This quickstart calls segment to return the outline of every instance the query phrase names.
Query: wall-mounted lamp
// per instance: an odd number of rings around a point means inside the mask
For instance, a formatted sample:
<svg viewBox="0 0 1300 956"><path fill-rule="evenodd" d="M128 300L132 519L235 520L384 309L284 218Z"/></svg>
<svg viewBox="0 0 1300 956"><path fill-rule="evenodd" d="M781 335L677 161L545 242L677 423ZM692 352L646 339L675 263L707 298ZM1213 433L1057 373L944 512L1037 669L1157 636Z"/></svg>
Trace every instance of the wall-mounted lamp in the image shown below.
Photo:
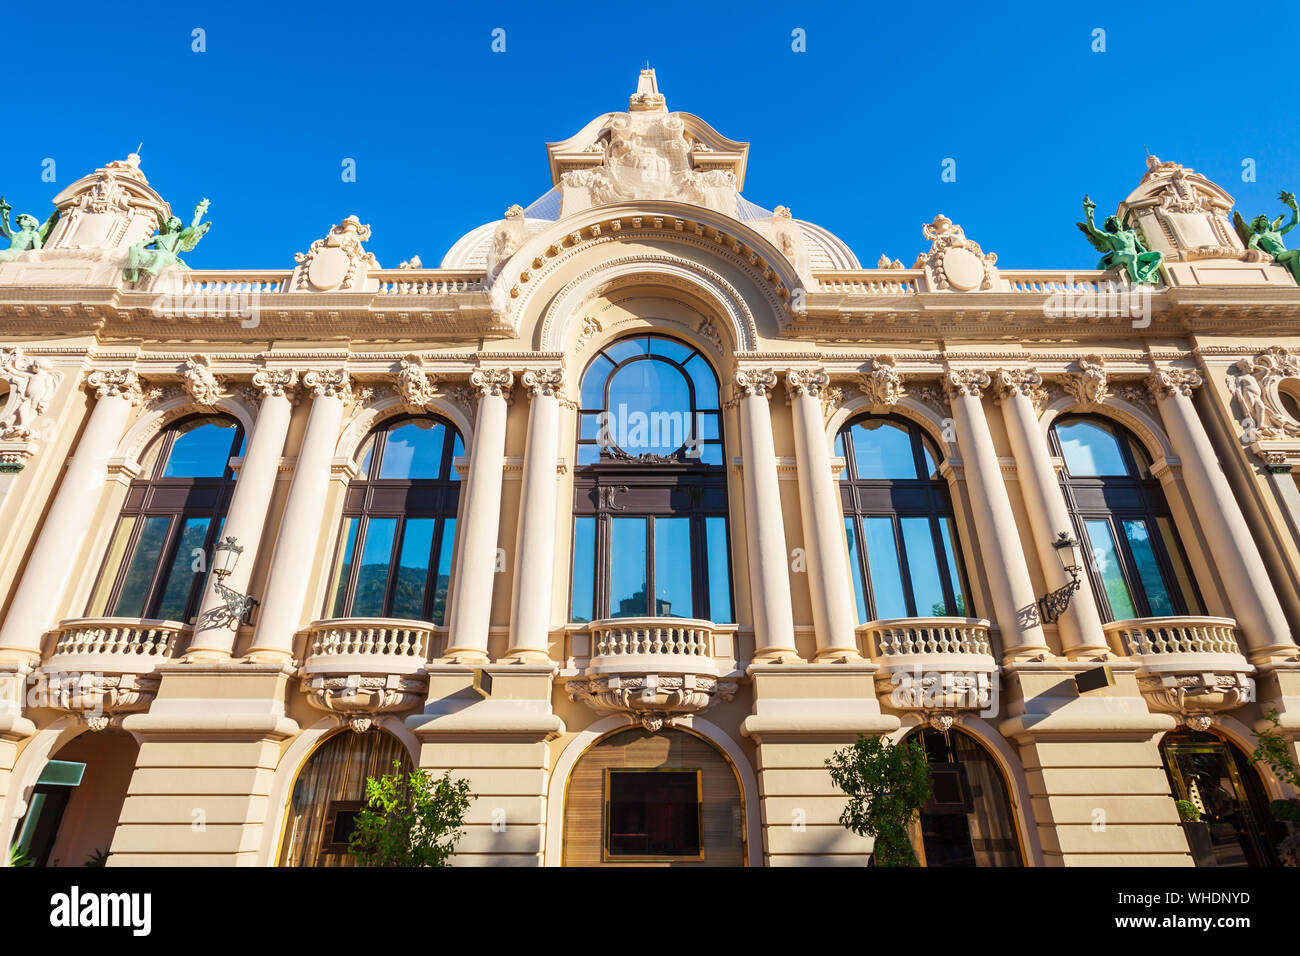
<svg viewBox="0 0 1300 956"><path fill-rule="evenodd" d="M214 552L212 571L217 577L216 589L226 603L227 610L234 622L240 622L258 602L250 596L244 595L227 587L223 582L234 570L244 549L238 544L233 536L228 536L216 545Z"/></svg>
<svg viewBox="0 0 1300 956"><path fill-rule="evenodd" d="M1081 587L1079 576L1082 569L1082 552L1079 542L1067 531L1062 531L1052 545L1063 567L1072 580L1060 588L1045 594L1039 601L1042 617L1048 623L1055 623L1068 607L1073 593Z"/></svg>

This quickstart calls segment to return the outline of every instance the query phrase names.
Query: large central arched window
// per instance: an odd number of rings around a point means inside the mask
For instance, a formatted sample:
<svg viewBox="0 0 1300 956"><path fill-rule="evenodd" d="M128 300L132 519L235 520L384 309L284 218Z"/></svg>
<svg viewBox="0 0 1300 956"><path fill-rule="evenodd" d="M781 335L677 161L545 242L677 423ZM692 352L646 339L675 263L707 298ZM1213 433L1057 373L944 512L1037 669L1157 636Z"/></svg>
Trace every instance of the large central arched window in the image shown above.
<svg viewBox="0 0 1300 956"><path fill-rule="evenodd" d="M1053 451L1063 459L1062 488L1084 552L1089 575L1103 616L1110 621L1201 613L1201 602L1159 481L1150 474L1150 460L1137 438L1117 424L1101 417L1073 415L1058 419L1051 428Z"/></svg>
<svg viewBox="0 0 1300 956"><path fill-rule="evenodd" d="M132 481L89 605L88 615L145 618L191 622L196 615L208 562L222 526L234 487L234 473L228 461L242 452L244 430L236 420L223 416L195 415L174 422L152 441L143 457L140 478Z"/></svg>
<svg viewBox="0 0 1300 956"><path fill-rule="evenodd" d="M947 485L937 473L938 452L916 424L897 416L862 416L843 426L836 437L835 449L846 461L840 485L859 624L874 620L940 616L968 616L970 605L955 551L956 533Z"/></svg>
<svg viewBox="0 0 1300 956"><path fill-rule="evenodd" d="M389 421L367 438L360 451L360 477L348 485L327 613L329 617L383 617L443 623L448 595L460 483L452 461L463 454L462 437L450 423L431 417L406 417Z"/></svg>
<svg viewBox="0 0 1300 956"><path fill-rule="evenodd" d="M717 375L696 348L656 334L622 339L598 351L582 376L577 449L571 615L575 623L614 617L663 616L703 619L724 623L733 622L728 533L726 485Z"/></svg>

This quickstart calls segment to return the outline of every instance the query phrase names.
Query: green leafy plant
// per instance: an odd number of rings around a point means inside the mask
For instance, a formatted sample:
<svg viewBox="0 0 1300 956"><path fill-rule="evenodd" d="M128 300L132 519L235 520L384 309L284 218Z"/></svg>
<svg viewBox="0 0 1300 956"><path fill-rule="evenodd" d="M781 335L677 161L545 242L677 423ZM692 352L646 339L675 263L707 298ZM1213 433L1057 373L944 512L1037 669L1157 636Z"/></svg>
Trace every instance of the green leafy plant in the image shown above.
<svg viewBox="0 0 1300 956"><path fill-rule="evenodd" d="M89 855L82 867L105 867L109 856L109 851L106 849L97 849Z"/></svg>
<svg viewBox="0 0 1300 956"><path fill-rule="evenodd" d="M16 843L10 847L9 856L9 866L14 867L32 867L35 865L34 861L23 852Z"/></svg>
<svg viewBox="0 0 1300 956"><path fill-rule="evenodd" d="M438 780L422 769L403 774L400 761L394 761L394 772L366 780L366 808L358 816L348 850L361 866L392 867L444 867L463 833L464 817L474 796L465 780L452 780L449 770Z"/></svg>
<svg viewBox="0 0 1300 956"><path fill-rule="evenodd" d="M1258 746L1250 755L1251 764L1266 763L1279 778L1300 790L1300 770L1297 766L1290 744L1281 728L1278 712L1275 708L1269 710L1267 716L1271 727L1257 733Z"/></svg>
<svg viewBox="0 0 1300 956"><path fill-rule="evenodd" d="M1201 817L1201 810L1192 801L1186 800L1176 800L1175 802L1179 817L1181 822L1199 822Z"/></svg>
<svg viewBox="0 0 1300 956"><path fill-rule="evenodd" d="M879 737L860 735L855 743L831 755L825 762L833 783L850 798L840 817L840 823L856 835L873 837L875 841L874 857L877 867L913 867L919 865L906 830L932 795L928 760L921 741L914 739L904 744L894 744Z"/></svg>
<svg viewBox="0 0 1300 956"><path fill-rule="evenodd" d="M1296 823L1300 823L1300 799L1290 798L1292 799L1278 799L1270 802L1270 813L1275 820Z"/></svg>

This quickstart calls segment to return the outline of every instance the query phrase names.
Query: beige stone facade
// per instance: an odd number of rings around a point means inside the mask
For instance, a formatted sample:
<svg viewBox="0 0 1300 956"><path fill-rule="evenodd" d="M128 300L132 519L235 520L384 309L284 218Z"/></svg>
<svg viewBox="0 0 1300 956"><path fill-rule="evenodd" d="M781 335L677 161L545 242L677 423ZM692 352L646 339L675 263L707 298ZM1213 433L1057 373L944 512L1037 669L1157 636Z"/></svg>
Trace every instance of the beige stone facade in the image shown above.
<svg viewBox="0 0 1300 956"><path fill-rule="evenodd" d="M1164 263L1158 285L1133 289L1121 273L1008 269L942 215L924 225L917 261L866 267L827 229L743 198L748 146L667 105L647 71L628 105L548 148L553 190L458 240L439 266L384 269L365 248L370 228L349 216L284 269L172 271L125 281L126 254L170 208L132 158L97 169L54 199L62 214L45 247L0 263L0 529L0 829L66 866L107 848L110 866L339 863L335 826L356 803L357 772L398 751L414 765L467 778L476 794L456 865L664 864L863 865L871 844L845 831L824 758L861 734L924 735L938 774L954 773L955 797L925 815L915 841L930 863L1192 865L1194 852L1173 800L1183 796L1220 815L1218 862L1272 862L1266 801L1296 794L1242 757L1274 708L1294 749L1300 730L1300 438L1300 292L1287 269L1244 249L1228 222L1232 198L1194 170L1154 159L1124 203ZM681 441L596 435L624 393L690 415ZM1073 580L1053 545L1062 531L1082 539L1085 562L1066 611L1050 622L1039 599ZM229 576L205 574L226 536L244 549ZM211 435L237 436L212 474L197 464ZM50 781L51 760L85 767L77 787ZM243 619L227 612L227 593L259 601Z"/></svg>

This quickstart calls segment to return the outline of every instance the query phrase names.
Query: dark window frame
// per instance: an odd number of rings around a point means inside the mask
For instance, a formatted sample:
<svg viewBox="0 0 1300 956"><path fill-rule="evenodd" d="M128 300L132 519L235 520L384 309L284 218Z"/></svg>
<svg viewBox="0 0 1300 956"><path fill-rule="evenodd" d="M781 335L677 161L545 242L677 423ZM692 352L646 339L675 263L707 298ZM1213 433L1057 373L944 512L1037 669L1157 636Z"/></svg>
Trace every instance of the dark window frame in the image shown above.
<svg viewBox="0 0 1300 956"><path fill-rule="evenodd" d="M229 414L196 413L186 415L167 425L146 450L146 459L156 444L158 449L148 474L132 480L109 539L109 549L101 562L87 607L89 614L113 556L113 546L124 520L135 518L134 525L121 553L120 563L114 572L114 579L104 603L104 617L118 616L118 603L148 518L167 518L169 523L142 603L141 620L155 620L166 589L170 569L175 559L183 528L189 519L210 519L202 550L209 560L224 523L236 482L230 460L238 456L243 447L245 437L242 423ZM222 420L235 424L235 429L221 478L162 477L178 434L183 426L198 420ZM194 575L180 622L193 624L208 576L207 572ZM159 503L156 498L165 494L171 499L169 503Z"/></svg>
<svg viewBox="0 0 1300 956"><path fill-rule="evenodd" d="M718 408L704 413L718 415L718 437L702 443L719 445L723 464L708 464L684 454L686 443L670 456L649 455L635 458L617 449L609 454L603 448L598 462L575 465L572 541L577 542L578 519L595 518L595 542L592 573L592 620L606 620L615 616L611 607L612 521L616 518L643 518L646 522L646 597L644 613L629 616L656 616L655 518L685 518L690 520L692 619L713 621L708 555L707 520L718 517L724 521L728 586L728 617L735 620L735 596L722 403L720 388ZM701 350L689 343L658 333L636 333L600 349L584 369L583 380L601 355L614 365L604 373L602 409L580 409L576 447L599 445L599 439L582 439L581 414L607 411L610 382L619 370L637 360L662 360L681 368L698 354L718 383L717 371ZM681 363L653 354L635 355L616 363L605 351L620 342L642 338L663 338L694 351ZM574 621L573 585L579 555L575 546L570 548L569 621ZM695 384L688 372L681 370L690 390L692 430L697 422Z"/></svg>
<svg viewBox="0 0 1300 956"><path fill-rule="evenodd" d="M1165 589L1174 604L1175 616L1197 614L1205 603L1188 557L1177 534L1176 522L1159 479L1151 476L1151 462L1143 445L1129 429L1110 418L1083 413L1070 413L1056 417L1048 431L1052 455L1066 461L1057 426L1080 421L1103 426L1114 435L1128 473L1124 476L1072 476L1066 465L1060 469L1059 481L1075 536L1081 544L1085 567L1103 621L1116 622L1093 552L1086 522L1105 519L1115 545L1119 568L1139 619L1153 617L1150 601L1138 571L1138 565L1121 522L1125 520L1145 520L1149 539ZM1163 517L1175 531L1174 547L1178 548L1199 608L1188 607L1158 522Z"/></svg>
<svg viewBox="0 0 1300 956"><path fill-rule="evenodd" d="M925 450L929 451L937 469L944 460L939 448L916 422L901 415L864 413L853 416L839 428L836 438L842 445L845 468L838 481L844 517L853 524L858 543L856 559L861 578L867 621L878 620L865 532L865 518L886 518L892 519L896 555L909 618L932 617L931 613L919 613L901 522L902 518L928 518L946 606L957 609L959 596L964 596L966 617L974 617L955 515L947 482L941 478L892 479L858 477L853 442L853 427L865 421L881 421L901 428L908 433L916 475L928 474ZM941 523L951 521L951 543L958 579L954 582L941 546L943 540ZM851 551L848 556L850 562L856 560Z"/></svg>
<svg viewBox="0 0 1300 956"><path fill-rule="evenodd" d="M604 775L603 820L601 853L603 862L701 861L706 858L704 823L703 776L703 768L677 767L643 768L630 767L605 767ZM613 775L646 775L659 773L690 774L694 776L696 788L696 834L699 853L670 853L648 854L614 853L611 847L613 832L611 819L614 805L612 790Z"/></svg>
<svg viewBox="0 0 1300 956"><path fill-rule="evenodd" d="M367 472L348 483L330 574L324 617L338 619L353 617L357 586L363 566L361 559L372 519L395 519L380 618L391 618L408 520L434 520L430 554L419 621L440 626L445 623L451 597L451 563L442 621L432 620L436 602L438 567L442 560L446 522L458 518L461 482L453 477L456 441L464 442L458 428L446 417L430 414L404 414L385 419L369 433L359 448L363 450L373 438ZM414 421L428 421L446 428L437 479L379 479L389 434ZM342 606L336 609L338 584L335 577L347 545L347 530L352 519L358 519L356 538L344 586ZM448 545L454 562L456 545L455 534Z"/></svg>

